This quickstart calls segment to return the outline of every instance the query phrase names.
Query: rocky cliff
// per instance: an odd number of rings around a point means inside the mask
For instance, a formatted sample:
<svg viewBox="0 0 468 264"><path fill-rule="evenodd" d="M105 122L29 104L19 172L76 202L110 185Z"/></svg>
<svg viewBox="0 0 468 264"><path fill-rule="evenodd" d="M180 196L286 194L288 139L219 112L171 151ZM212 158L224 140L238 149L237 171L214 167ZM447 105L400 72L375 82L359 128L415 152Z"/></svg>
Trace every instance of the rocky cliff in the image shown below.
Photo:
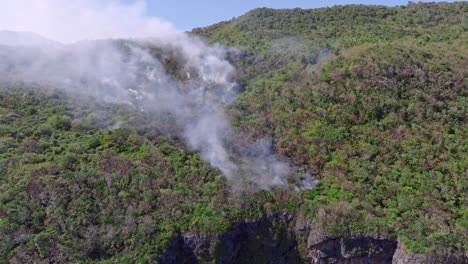
<svg viewBox="0 0 468 264"><path fill-rule="evenodd" d="M220 263L224 264L237 263L268 263L272 264L293 263L312 263L316 264L335 263L347 263L351 264L372 263L404 264L415 263L467 263L467 257L459 255L447 256L432 256L407 252L399 240L386 238L377 238L369 236L343 238L329 237L314 229L298 217L285 213L275 213L254 221L247 221L236 224L227 233L211 235L202 235L193 233L179 234L174 238L167 251L160 259L159 263Z"/></svg>

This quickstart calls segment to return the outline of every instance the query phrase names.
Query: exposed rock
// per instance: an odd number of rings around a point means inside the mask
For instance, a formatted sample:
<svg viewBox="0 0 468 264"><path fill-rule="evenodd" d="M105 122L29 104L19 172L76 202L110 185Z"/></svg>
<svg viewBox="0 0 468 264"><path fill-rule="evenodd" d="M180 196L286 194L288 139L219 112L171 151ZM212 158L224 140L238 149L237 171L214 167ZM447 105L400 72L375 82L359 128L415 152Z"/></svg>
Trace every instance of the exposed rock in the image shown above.
<svg viewBox="0 0 468 264"><path fill-rule="evenodd" d="M221 264L242 263L266 263L270 264L297 263L323 264L334 263L356 264L373 263L386 264L441 263L468 263L466 256L436 256L410 253L405 251L401 243L396 240L366 236L349 238L328 237L326 233L310 224L307 220L283 212L279 212L263 217L259 220L235 224L229 231L221 234L203 235L192 233L179 234L172 240L166 253L159 259L158 263L191 263L217 263Z"/></svg>
<svg viewBox="0 0 468 264"><path fill-rule="evenodd" d="M356 238L330 238L309 247L309 258L312 263L373 263L392 263L393 255L397 247L397 242L392 240L382 239L377 239L369 237L360 237Z"/></svg>
<svg viewBox="0 0 468 264"><path fill-rule="evenodd" d="M292 222L288 215L280 214L276 214L271 216L265 216L257 221L247 222L242 222L233 226L230 231L223 234L214 235L205 237L195 234L180 234L172 241L167 252L159 260L160 263L203 263L210 262L223 264L236 263L302 263L295 237L290 235L294 233L289 231L289 226L292 226Z"/></svg>

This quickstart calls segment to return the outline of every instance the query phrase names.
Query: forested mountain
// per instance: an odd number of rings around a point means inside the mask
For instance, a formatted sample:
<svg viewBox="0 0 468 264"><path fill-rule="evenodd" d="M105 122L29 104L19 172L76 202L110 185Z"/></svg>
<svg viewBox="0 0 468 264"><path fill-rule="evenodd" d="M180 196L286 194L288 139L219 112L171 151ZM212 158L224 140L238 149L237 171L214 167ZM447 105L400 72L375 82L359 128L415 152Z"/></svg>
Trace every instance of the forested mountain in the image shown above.
<svg viewBox="0 0 468 264"><path fill-rule="evenodd" d="M468 3L412 3L399 7L365 6L360 5L304 10L255 9L240 17L205 28L194 29L190 34L227 48L226 58L237 70L220 83L202 78L203 72L175 50L164 47L138 47L125 41L111 41L111 47L125 51L121 57L102 57L125 66L118 75L119 86L107 79L99 80L99 86L123 88L99 100L89 79L80 78L86 66L59 82L47 77L78 62L90 64L75 57L80 47L72 46L73 54L62 51L26 74L22 69L33 62L23 58L32 52L39 59L42 53L22 47L18 56L10 56L19 49L2 46L0 52L8 77L3 76L0 92L0 263L56 263L73 262L96 263L329 263L467 263L468 239L467 115L468 99ZM225 108L235 136L224 142L229 153L228 161L242 169L233 177L207 157L205 150L194 148L189 133L207 133L185 123L198 116L186 112L210 113L220 107ZM281 184L266 184L263 178L248 180L253 167L267 167L259 172L276 174L272 167L252 158L258 154L271 164L292 163L291 169ZM178 93L158 100L147 93L154 80L161 86L172 85ZM182 111L175 111L170 105L198 96L186 91L203 85L202 98ZM161 80L143 71L153 64L143 51L157 59L159 70L171 77ZM241 94L233 98L221 92L219 86L236 82ZM251 146L270 138L275 156ZM42 68L66 59L65 67ZM58 87L69 83L82 94ZM108 73L97 66L93 78ZM21 78L33 75L33 83L24 83ZM124 91L133 95L119 101ZM134 63L128 54L142 57ZM108 44L99 45L99 51L109 48Z"/></svg>
<svg viewBox="0 0 468 264"><path fill-rule="evenodd" d="M235 64L244 70L245 91L230 108L234 124L255 136L272 135L276 151L289 157L298 164L308 166L321 181L316 189L301 194L304 203L301 209L335 235L346 236L357 234L394 234L404 241L406 247L417 252L436 251L442 248L464 252L466 243L467 141L467 129L468 57L468 3L424 4L420 3L394 8L375 6L351 6L306 10L297 9L289 10L256 9L237 19L193 31L211 40L239 48L241 56L233 58Z"/></svg>

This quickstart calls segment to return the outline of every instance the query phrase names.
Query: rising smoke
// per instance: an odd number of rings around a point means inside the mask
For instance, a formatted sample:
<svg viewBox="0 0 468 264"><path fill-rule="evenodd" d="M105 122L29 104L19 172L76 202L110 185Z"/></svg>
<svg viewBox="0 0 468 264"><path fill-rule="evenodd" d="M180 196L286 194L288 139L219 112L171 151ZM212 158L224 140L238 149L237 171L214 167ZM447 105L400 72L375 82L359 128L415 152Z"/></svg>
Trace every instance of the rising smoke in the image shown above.
<svg viewBox="0 0 468 264"><path fill-rule="evenodd" d="M245 150L245 154L234 154L228 151L228 144L235 144L235 132L223 109L235 98L237 85L233 79L235 69L225 60L226 50L219 46L208 46L203 41L176 30L168 23L160 19L148 17L144 14L145 3L140 1L129 4L107 0L96 1L84 0L65 1L55 0L16 0L1 4L0 15L0 29L38 33L48 38L43 38L31 33L0 32L0 44L7 45L0 49L0 70L2 81L21 81L44 84L62 88L69 92L92 96L104 102L129 104L139 110L159 115L170 115L179 129L178 133L192 149L199 151L205 160L220 170L234 182L247 179L261 188L284 184L293 171L286 163L271 153L271 142L262 139ZM172 72L167 66L168 61L176 62L176 71ZM25 18L19 21L15 17ZM308 175L306 182L311 182ZM52 41L48 37L61 42Z"/></svg>

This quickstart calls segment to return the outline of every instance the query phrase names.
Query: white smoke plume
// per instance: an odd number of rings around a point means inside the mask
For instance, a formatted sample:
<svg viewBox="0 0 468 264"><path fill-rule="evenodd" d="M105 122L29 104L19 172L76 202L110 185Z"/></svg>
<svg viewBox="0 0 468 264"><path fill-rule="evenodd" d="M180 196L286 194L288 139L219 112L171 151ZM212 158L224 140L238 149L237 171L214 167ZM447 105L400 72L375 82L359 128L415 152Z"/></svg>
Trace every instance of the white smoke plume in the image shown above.
<svg viewBox="0 0 468 264"><path fill-rule="evenodd" d="M235 133L223 109L236 97L236 84L233 78L235 70L225 59L226 50L219 46L209 46L200 40L178 31L169 23L157 18L145 16L145 1L128 3L112 0L11 0L0 3L0 29L7 30L0 33L0 72L2 81L12 82L20 80L25 82L51 85L72 92L96 97L104 102L129 104L139 110L149 112L155 115L170 115L180 129L179 134L192 149L200 152L204 159L220 170L234 182L247 179L261 188L284 184L293 171L286 163L271 153L271 144L267 141L259 141L247 150L248 155L234 155L228 151L228 144L235 144L233 137ZM177 60L177 71L170 73L165 65L168 60ZM184 76L174 77L174 73L184 72Z"/></svg>

